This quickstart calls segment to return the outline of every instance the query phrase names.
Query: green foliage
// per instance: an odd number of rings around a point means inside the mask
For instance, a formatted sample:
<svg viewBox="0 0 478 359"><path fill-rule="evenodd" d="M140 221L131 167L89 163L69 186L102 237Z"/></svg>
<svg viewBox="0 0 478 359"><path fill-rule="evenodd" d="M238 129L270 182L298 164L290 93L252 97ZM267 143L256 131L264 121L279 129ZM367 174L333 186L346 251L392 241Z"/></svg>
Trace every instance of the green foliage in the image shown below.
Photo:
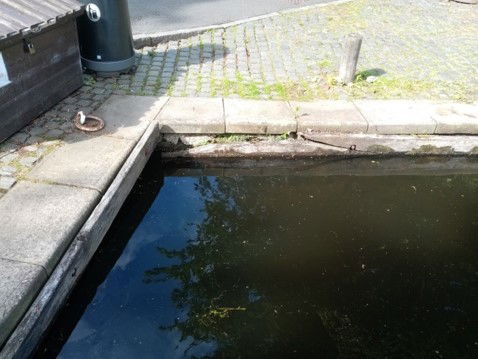
<svg viewBox="0 0 478 359"><path fill-rule="evenodd" d="M92 86L96 83L96 79L91 75L84 74L83 77L83 81L84 85L91 86Z"/></svg>
<svg viewBox="0 0 478 359"><path fill-rule="evenodd" d="M319 61L318 66L323 69L328 68L332 66L332 62L328 59L321 59L323 60Z"/></svg>
<svg viewBox="0 0 478 359"><path fill-rule="evenodd" d="M224 134L222 135L217 135L214 139L213 143L223 144L241 142L245 142L250 140L254 137L250 135L229 134Z"/></svg>
<svg viewBox="0 0 478 359"><path fill-rule="evenodd" d="M397 77L379 76L372 82L368 82L367 79L370 76L377 76L377 73L373 71L363 71L358 74L354 82L349 86L344 87L346 93L347 93L353 98L378 98L382 99L403 98L425 97L427 93L434 87L432 82L415 79L411 79L406 77Z"/></svg>
<svg viewBox="0 0 478 359"><path fill-rule="evenodd" d="M290 136L290 132L286 132L288 133L284 133L279 136L278 137L279 140L285 140L289 138Z"/></svg>

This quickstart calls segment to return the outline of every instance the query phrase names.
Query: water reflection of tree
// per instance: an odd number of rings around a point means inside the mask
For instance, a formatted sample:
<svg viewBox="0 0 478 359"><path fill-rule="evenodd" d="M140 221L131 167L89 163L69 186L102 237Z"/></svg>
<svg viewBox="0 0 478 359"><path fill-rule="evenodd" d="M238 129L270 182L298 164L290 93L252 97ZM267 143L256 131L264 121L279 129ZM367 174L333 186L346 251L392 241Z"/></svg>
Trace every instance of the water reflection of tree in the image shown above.
<svg viewBox="0 0 478 359"><path fill-rule="evenodd" d="M422 236L438 233L442 228L432 223L404 228L399 235L377 235L377 229L363 221L372 218L380 222L381 211L373 202L363 201L367 188L378 183L351 183L337 179L331 188L317 191L317 185L308 186L303 183L300 190L291 191L289 186L299 186L285 178L200 178L197 189L204 202L205 219L198 225L196 238L180 251L160 249L162 254L178 261L176 265L152 269L146 273L146 281L178 280L180 285L173 293L173 301L184 316L169 327L180 330L183 338L193 338L195 343L216 342L216 357L307 357L320 352L323 357L361 357L409 356L422 357L445 353L464 357L474 339L470 335L470 327L478 314L473 304L478 300L476 270L476 255L460 258L461 262L443 262L442 253L447 244L439 243L435 246L416 240ZM420 205L420 200L408 186L398 185L389 190L404 218L395 219L397 228L407 225L407 209ZM448 206L445 196L435 198L437 206ZM442 178L428 184L432 189L442 185ZM331 189L341 192L339 199Z"/></svg>

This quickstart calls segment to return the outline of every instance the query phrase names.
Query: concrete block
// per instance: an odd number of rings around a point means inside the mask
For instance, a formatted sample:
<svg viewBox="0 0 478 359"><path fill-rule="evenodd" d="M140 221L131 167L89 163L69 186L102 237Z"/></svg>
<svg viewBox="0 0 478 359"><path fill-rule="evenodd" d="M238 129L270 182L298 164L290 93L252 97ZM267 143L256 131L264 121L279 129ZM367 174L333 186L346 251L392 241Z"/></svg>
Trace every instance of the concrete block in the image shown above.
<svg viewBox="0 0 478 359"><path fill-rule="evenodd" d="M19 159L19 163L24 166L28 167L32 167L38 160L38 157L32 156L26 156L28 157L23 157Z"/></svg>
<svg viewBox="0 0 478 359"><path fill-rule="evenodd" d="M436 123L431 116L432 104L425 101L397 100L362 100L354 102L368 123L369 127L367 133L376 134L434 134Z"/></svg>
<svg viewBox="0 0 478 359"><path fill-rule="evenodd" d="M21 181L0 200L0 258L40 265L50 273L69 244L80 228L99 199L99 193L93 190L64 186Z"/></svg>
<svg viewBox="0 0 478 359"><path fill-rule="evenodd" d="M158 114L168 100L168 97L126 96L128 95L113 95L94 112L95 115L101 118L105 121L105 129L99 132L100 135L107 135L120 138L132 139L137 140L144 132L150 123Z"/></svg>
<svg viewBox="0 0 478 359"><path fill-rule="evenodd" d="M17 152L12 152L14 153L10 153L0 158L0 163L9 163L15 160L19 157L19 153Z"/></svg>
<svg viewBox="0 0 478 359"><path fill-rule="evenodd" d="M437 123L435 134L478 134L478 105L459 103L455 103L451 104L438 104L434 106L432 113L432 117Z"/></svg>
<svg viewBox="0 0 478 359"><path fill-rule="evenodd" d="M297 123L293 113L287 103L282 101L264 101L254 100L232 99L224 99L225 116L226 126L226 133L268 134L280 134L297 131Z"/></svg>
<svg viewBox="0 0 478 359"><path fill-rule="evenodd" d="M17 171L17 170L15 167L6 165L0 165L0 176L10 176L14 175Z"/></svg>
<svg viewBox="0 0 478 359"><path fill-rule="evenodd" d="M126 139L116 138L105 136L98 137L80 136L71 135L66 139L68 143L46 157L28 174L28 178L37 181L45 181L67 185L93 189L104 192L131 151L136 141Z"/></svg>
<svg viewBox="0 0 478 359"><path fill-rule="evenodd" d="M205 144L213 140L214 136L194 135L182 135L178 138L180 139L182 144L193 146L196 146Z"/></svg>
<svg viewBox="0 0 478 359"><path fill-rule="evenodd" d="M319 100L312 102L291 102L291 108L296 113L299 132L309 132L307 131L334 133L366 133L368 126L367 122L363 117L352 102L342 100L336 101Z"/></svg>
<svg viewBox="0 0 478 359"><path fill-rule="evenodd" d="M16 179L15 178L10 176L6 176L0 175L0 190L8 190L16 183Z"/></svg>
<svg viewBox="0 0 478 359"><path fill-rule="evenodd" d="M46 279L46 273L43 268L37 265L26 263L8 260L0 258L0 347L15 327L25 311Z"/></svg>
<svg viewBox="0 0 478 359"><path fill-rule="evenodd" d="M159 123L161 133L205 134L224 133L225 128L222 99L218 98L170 98L157 118Z"/></svg>

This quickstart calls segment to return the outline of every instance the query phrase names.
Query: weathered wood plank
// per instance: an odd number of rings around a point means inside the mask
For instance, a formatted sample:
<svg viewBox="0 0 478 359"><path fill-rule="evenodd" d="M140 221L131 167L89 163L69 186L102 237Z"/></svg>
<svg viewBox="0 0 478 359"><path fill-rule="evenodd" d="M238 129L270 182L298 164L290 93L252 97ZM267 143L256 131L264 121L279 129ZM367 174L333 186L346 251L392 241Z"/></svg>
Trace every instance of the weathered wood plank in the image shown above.
<svg viewBox="0 0 478 359"><path fill-rule="evenodd" d="M358 61L359 56L362 43L362 36L357 34L350 34L346 39L345 44L343 50L343 54L341 62L339 71L338 80L341 83L346 84L350 83L354 80Z"/></svg>
<svg viewBox="0 0 478 359"><path fill-rule="evenodd" d="M50 108L62 99L70 94L82 85L81 69L79 68L79 64L72 64L47 80L15 97L12 101L0 105L0 142L28 124L35 118ZM48 96L44 95L48 92Z"/></svg>
<svg viewBox="0 0 478 359"><path fill-rule="evenodd" d="M35 46L37 52L33 55L25 53L23 42L18 42L7 49L2 50L4 60L11 80L15 82L22 79L28 71L44 70L48 66L55 65L60 59L76 54L79 59L78 46L78 41L76 31L76 25L68 23L60 27L32 37L32 42ZM36 77L47 78L48 76L42 73L38 73Z"/></svg>
<svg viewBox="0 0 478 359"><path fill-rule="evenodd" d="M0 142L19 130L31 121L67 96L82 85L82 75L76 27L76 23L72 20L61 25L50 29L32 37L32 42L36 45L37 53L33 55L25 53L22 42L18 42L2 51L11 83L0 89Z"/></svg>

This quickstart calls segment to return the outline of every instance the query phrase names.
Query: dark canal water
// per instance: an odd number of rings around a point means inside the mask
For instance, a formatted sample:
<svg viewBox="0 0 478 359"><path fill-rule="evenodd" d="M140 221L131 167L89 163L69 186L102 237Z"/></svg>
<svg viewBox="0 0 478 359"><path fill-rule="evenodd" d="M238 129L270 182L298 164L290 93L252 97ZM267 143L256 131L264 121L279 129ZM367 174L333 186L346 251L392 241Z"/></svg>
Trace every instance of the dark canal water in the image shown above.
<svg viewBox="0 0 478 359"><path fill-rule="evenodd" d="M405 163L397 167L386 162L366 159L357 165L351 161L343 161L315 171L313 164L304 170L274 168L235 171L228 169L204 170L171 170L164 173L153 164L148 165L100 248L37 353L39 358L331 358L478 358L478 175L460 174L461 170L414 170L420 163ZM440 160L436 166L449 168Z"/></svg>

